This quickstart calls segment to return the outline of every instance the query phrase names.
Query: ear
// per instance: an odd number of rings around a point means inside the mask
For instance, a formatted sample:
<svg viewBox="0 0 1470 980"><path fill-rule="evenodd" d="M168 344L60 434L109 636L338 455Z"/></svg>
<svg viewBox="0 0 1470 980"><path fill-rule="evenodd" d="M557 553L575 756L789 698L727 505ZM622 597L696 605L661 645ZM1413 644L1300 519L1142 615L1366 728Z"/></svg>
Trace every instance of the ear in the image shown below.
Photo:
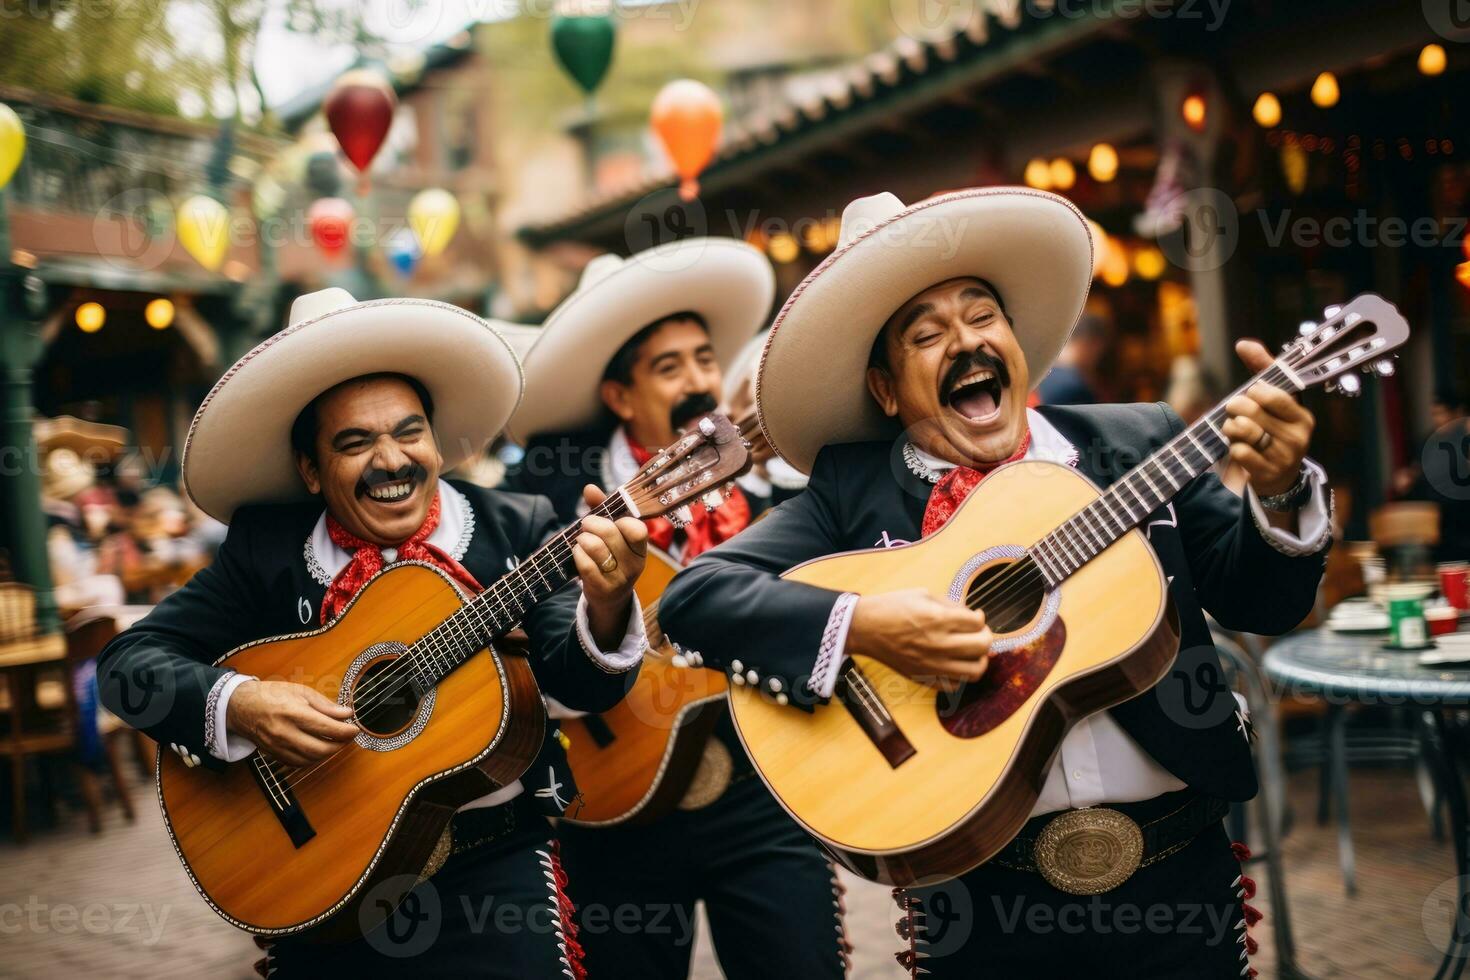
<svg viewBox="0 0 1470 980"><path fill-rule="evenodd" d="M895 392L893 378L886 369L874 366L867 369L866 378L868 388L870 392L882 411L889 417L895 417L898 412L898 404Z"/></svg>
<svg viewBox="0 0 1470 980"><path fill-rule="evenodd" d="M628 386L613 380L604 380L599 386L599 394L605 406L622 421L627 422L632 419L634 412Z"/></svg>
<svg viewBox="0 0 1470 980"><path fill-rule="evenodd" d="M297 470L309 492L314 495L321 493L321 483L316 463L303 453L295 452L294 457Z"/></svg>

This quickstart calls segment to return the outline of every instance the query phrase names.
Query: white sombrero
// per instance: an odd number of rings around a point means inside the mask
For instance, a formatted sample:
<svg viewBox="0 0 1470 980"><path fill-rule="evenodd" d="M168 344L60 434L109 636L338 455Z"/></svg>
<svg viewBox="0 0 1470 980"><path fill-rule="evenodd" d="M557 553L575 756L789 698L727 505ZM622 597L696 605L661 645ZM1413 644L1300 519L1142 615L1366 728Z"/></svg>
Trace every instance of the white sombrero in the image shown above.
<svg viewBox="0 0 1470 980"><path fill-rule="evenodd" d="M226 372L203 401L191 425L182 454L183 488L207 514L226 522L239 504L304 498L308 495L294 465L289 432L296 417L318 394L341 382L361 375L383 372L403 373L421 381L434 401L434 427L446 469L483 450L515 410L524 387L520 363L509 342L483 319L454 305L419 299L385 299L358 303L343 289L331 288L301 296L292 304L289 326L251 350Z"/></svg>
<svg viewBox="0 0 1470 980"><path fill-rule="evenodd" d="M838 248L798 285L776 318L757 373L757 401L762 429L777 455L808 474L820 449L827 444L891 437L898 432L897 423L883 414L867 389L866 374L873 342L882 326L909 298L949 278L980 277L997 287L1027 362L1033 387L1051 366L1082 311L1092 277L1092 238L1084 215L1064 197L1025 188L995 187L949 192L907 207L890 192L855 200L844 209Z"/></svg>
<svg viewBox="0 0 1470 980"><path fill-rule="evenodd" d="M598 420L603 407L598 388L608 363L621 346L647 325L676 313L692 311L705 321L718 362L726 365L763 324L773 302L775 274L763 253L742 241L726 238L694 238L655 247L625 260L609 253L589 261L574 292L550 314L525 361L527 381L525 399L509 425L511 435L522 443L534 435L588 427Z"/></svg>

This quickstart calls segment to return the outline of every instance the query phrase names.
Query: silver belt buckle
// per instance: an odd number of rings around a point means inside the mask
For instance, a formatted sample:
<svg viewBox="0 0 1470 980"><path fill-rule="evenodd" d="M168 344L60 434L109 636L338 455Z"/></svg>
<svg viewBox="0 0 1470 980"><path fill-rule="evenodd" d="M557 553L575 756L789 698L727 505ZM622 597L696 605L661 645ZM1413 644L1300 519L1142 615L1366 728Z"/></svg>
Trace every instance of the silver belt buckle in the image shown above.
<svg viewBox="0 0 1470 980"><path fill-rule="evenodd" d="M1040 874L1055 888L1072 895L1094 895L1108 892L1125 882L1139 868L1143 854L1143 837L1137 823L1119 811L1098 807L1063 812L1049 822L1038 837L1034 846L1034 858Z"/></svg>

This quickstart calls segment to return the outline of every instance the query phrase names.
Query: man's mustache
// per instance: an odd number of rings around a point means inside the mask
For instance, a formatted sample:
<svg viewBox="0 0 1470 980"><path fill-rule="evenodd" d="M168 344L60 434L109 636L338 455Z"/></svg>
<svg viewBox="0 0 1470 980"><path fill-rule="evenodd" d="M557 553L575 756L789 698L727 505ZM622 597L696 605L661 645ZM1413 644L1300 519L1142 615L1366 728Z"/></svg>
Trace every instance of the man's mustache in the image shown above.
<svg viewBox="0 0 1470 980"><path fill-rule="evenodd" d="M411 480L416 485L426 481L428 476L427 470L421 463L409 462L403 466L391 471L380 468L373 468L365 472L359 479L356 489L356 496L363 497L371 490L382 485Z"/></svg>
<svg viewBox="0 0 1470 980"><path fill-rule="evenodd" d="M718 408L718 403L711 393L701 392L687 396L672 408L670 416L671 427L674 431L678 431L686 426L691 421L701 416L714 411Z"/></svg>
<svg viewBox="0 0 1470 980"><path fill-rule="evenodd" d="M979 348L957 358L945 375L941 389L946 405L962 378L977 369L988 369L994 372L997 379L1003 388L1009 387L1010 379L1008 370L1004 362L984 348Z"/></svg>

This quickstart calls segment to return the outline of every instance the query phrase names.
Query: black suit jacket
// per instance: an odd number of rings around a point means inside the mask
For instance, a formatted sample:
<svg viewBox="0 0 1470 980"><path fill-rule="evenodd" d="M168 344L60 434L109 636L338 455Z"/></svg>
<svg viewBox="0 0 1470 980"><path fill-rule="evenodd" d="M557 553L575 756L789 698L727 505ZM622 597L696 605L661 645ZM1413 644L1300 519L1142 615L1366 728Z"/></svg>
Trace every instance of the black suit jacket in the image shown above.
<svg viewBox="0 0 1470 980"><path fill-rule="evenodd" d="M130 629L116 637L99 655L98 676L102 700L118 716L166 746L177 743L212 768L223 767L206 749L207 696L226 669L210 665L222 655L249 641L316 629L326 587L311 576L304 547L323 509L317 500L295 503L246 506L236 511L226 539L212 563ZM610 673L593 661L582 646L574 623L579 591L575 581L533 608L523 625L530 639L529 657L541 688L565 705L588 711L606 710L619 701L637 672ZM476 524L462 563L484 587L491 585L563 526L547 500L451 481L470 503ZM549 758L562 770L559 747L549 731L541 762ZM569 784L559 771L563 786L559 795L570 800ZM546 770L532 769L527 776L541 782Z"/></svg>
<svg viewBox="0 0 1470 980"><path fill-rule="evenodd" d="M701 652L707 665L727 668L734 659L766 678L779 677L793 704L801 703L837 593L814 586L780 580L778 575L799 563L838 552L916 540L931 487L906 469L893 442L829 445L818 455L808 489L741 535L702 555L675 578L660 602L659 619L667 635ZM1312 608L1325 554L1291 558L1275 549L1258 530L1244 501L1229 492L1214 475L1206 473L1142 523L1168 579L1182 627L1181 654L1169 676L1149 692L1111 710L1116 720L1152 757L1190 786L1230 800L1248 799L1257 789L1245 725L1226 686L1203 612L1207 611L1228 628L1275 635L1296 626ZM1179 418L1162 404L1040 408L1043 415L1079 450L1079 469L1099 484L1109 484L1183 428Z"/></svg>

